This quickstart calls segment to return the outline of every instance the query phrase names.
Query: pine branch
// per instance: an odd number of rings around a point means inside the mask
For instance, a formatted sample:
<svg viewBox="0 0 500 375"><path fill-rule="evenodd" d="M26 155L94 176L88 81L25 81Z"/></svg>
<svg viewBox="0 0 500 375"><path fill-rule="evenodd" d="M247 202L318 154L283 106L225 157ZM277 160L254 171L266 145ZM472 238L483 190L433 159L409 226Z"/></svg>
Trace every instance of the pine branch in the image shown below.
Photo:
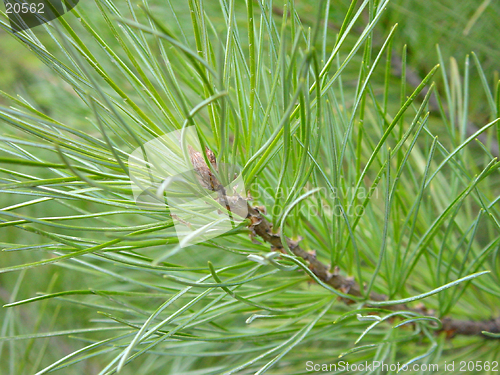
<svg viewBox="0 0 500 375"><path fill-rule="evenodd" d="M227 209L241 215L241 208L247 206L247 217L250 221L249 227L251 233L260 237L276 251L285 251L280 235L274 233L271 223L263 216L259 207L252 207L243 197L227 197L223 186L211 172L200 152L190 151L191 161L195 170L203 181L203 186L212 191L218 191L219 196L223 196L226 203L230 198L233 204L226 204ZM308 252L300 247L299 242L285 237L286 244L293 254L305 260L308 264L310 269L320 280L345 294L355 297L364 297L361 287L353 278L343 276L338 272L331 273L329 266L318 260L314 252ZM445 332L449 338L456 335L464 335L468 336L479 335L490 338L483 334L484 331L495 334L500 333L500 318L476 321L472 320L459 320L448 317L441 319L442 327L437 332ZM404 304L389 305L390 310L401 310L412 311L423 315L434 316L434 312L427 309L422 303L417 307L411 307ZM375 301L385 301L389 298L382 294L371 292L368 300ZM213 168L217 170L216 158L211 150L206 148L205 152ZM356 299L343 298L344 302L348 304L353 303ZM367 302L366 307L373 307Z"/></svg>

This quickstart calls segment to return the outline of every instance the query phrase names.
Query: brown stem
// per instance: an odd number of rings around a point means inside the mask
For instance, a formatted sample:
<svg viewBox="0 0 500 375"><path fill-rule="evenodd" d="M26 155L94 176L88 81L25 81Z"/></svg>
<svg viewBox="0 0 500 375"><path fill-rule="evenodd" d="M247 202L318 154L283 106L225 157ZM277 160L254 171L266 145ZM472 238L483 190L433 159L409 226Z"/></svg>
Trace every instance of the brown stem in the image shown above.
<svg viewBox="0 0 500 375"><path fill-rule="evenodd" d="M318 260L313 252L309 252L301 248L298 242L285 237L289 248L293 254L307 261L310 269L321 281L344 293L356 297L364 296L359 285L352 278L341 276L338 272L330 273L329 266ZM480 335L486 337L481 333L484 331L495 333L500 333L500 318L485 321L459 320L447 317L442 319L442 325L441 332L445 332L450 337L456 335ZM280 235L274 233L272 229L272 225L261 213L258 207L253 207L248 204L248 217L251 223L249 227L251 231L260 237L266 242L270 244L274 250L282 251L284 248ZM430 311L423 306L415 307L409 307L403 304L399 304L386 307L392 310L404 310L417 312L421 314L428 314ZM368 298L373 301L384 301L389 299L384 295L372 292ZM352 303L354 300L343 298L344 303Z"/></svg>

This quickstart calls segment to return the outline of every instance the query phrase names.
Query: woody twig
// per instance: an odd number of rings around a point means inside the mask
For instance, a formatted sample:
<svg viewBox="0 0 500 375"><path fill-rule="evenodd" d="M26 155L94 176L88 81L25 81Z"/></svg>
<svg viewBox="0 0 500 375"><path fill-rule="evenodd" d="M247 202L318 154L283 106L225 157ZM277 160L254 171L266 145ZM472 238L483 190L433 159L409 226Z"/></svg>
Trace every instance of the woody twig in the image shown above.
<svg viewBox="0 0 500 375"><path fill-rule="evenodd" d="M353 278L346 277L337 272L331 273L328 266L316 258L314 252L307 251L300 247L298 242L285 237L289 248L293 254L305 260L308 264L310 269L321 281L346 294L355 297L363 297L361 286L355 282ZM485 337L482 332L500 333L500 318L476 321L472 320L459 320L448 317L441 319L442 325L440 332L445 332L449 338L456 335L480 335ZM251 224L250 225L251 230L269 244L275 249L280 250L284 248L281 237L273 232L271 223L263 216L258 208L248 205L248 211ZM415 308L404 304L395 305L387 306L388 309L395 310L413 311L425 315L431 315L432 311L428 310L421 304ZM369 296L369 300L374 301L385 301L389 298L384 295L372 292ZM346 303L351 303L355 301L344 298L342 300ZM366 306L371 307L368 301Z"/></svg>

